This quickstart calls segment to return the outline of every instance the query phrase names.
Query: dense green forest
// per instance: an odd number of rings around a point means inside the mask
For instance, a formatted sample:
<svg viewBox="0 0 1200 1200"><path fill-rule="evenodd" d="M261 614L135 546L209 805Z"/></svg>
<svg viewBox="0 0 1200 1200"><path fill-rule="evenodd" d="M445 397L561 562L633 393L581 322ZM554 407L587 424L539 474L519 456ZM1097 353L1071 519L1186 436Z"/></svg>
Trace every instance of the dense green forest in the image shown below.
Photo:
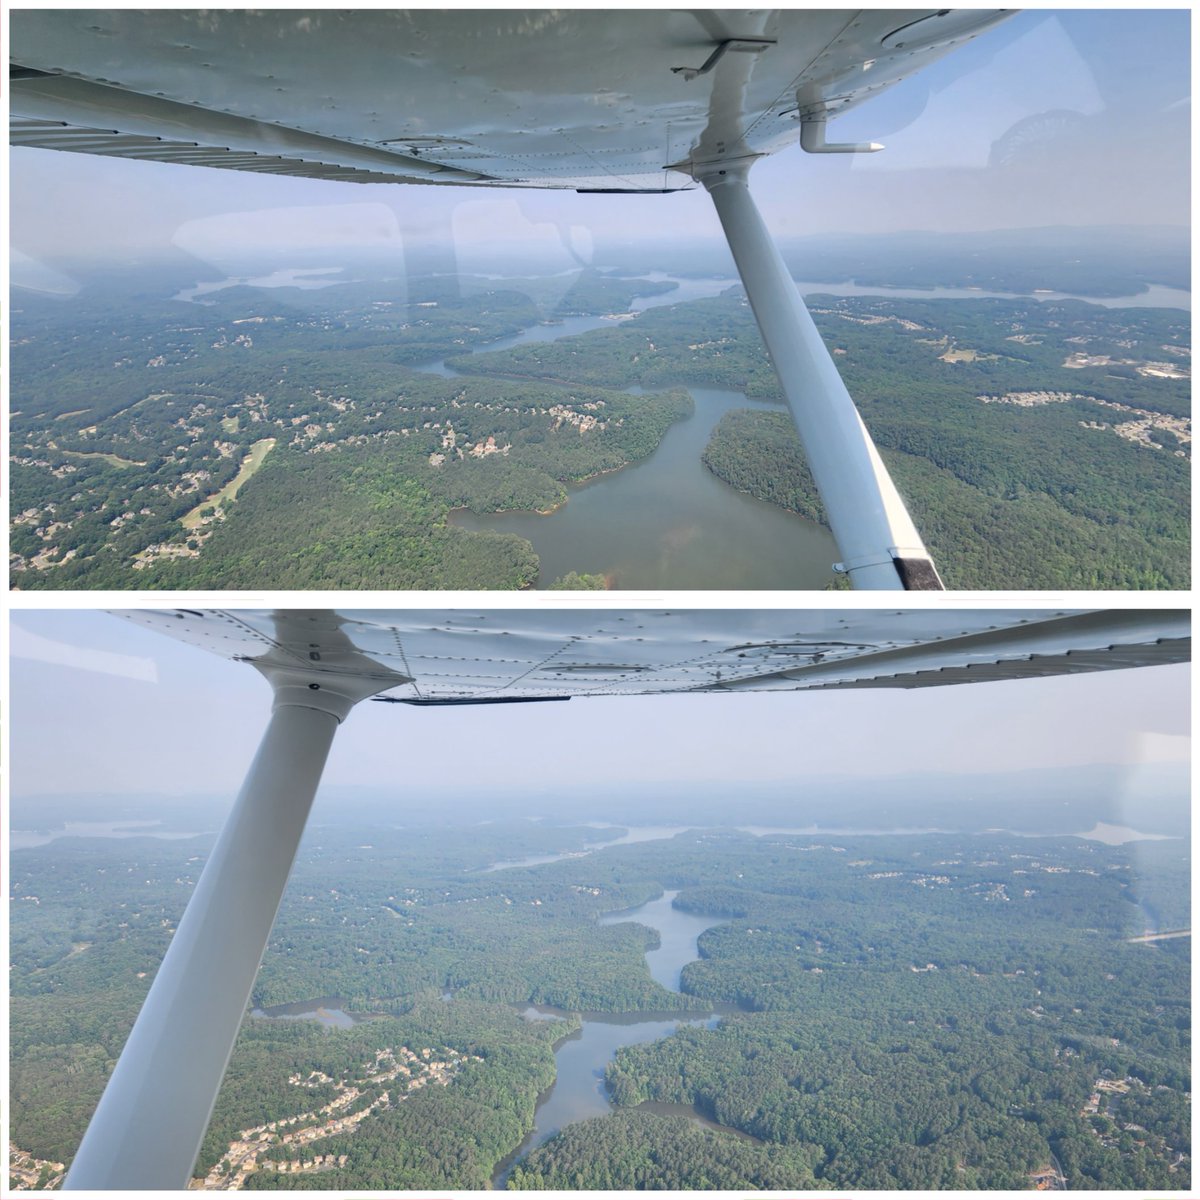
<svg viewBox="0 0 1200 1200"><path fill-rule="evenodd" d="M457 529L447 518L452 509L549 511L565 501L568 485L646 457L692 405L684 386L719 387L778 402L778 386L744 298L735 290L708 300L656 307L583 334L488 352L487 344L544 321L622 311L635 296L660 294L672 284L584 272L575 282L519 280L483 291L432 281L418 298L377 279L302 292L229 287L191 305L140 294L85 293L67 302L25 296L13 315L11 529L14 587L29 588L515 588L537 580L536 555L522 538ZM1060 301L810 297L815 318L950 587L979 588L1183 588L1189 581L1190 324L1184 312ZM820 519L793 433L769 412L726 419L704 457L710 469L733 487ZM432 373L443 358L460 377Z"/></svg>
<svg viewBox="0 0 1200 1200"><path fill-rule="evenodd" d="M810 520L829 525L793 422L787 411L733 410L721 418L702 457L705 466L717 476L737 489L800 514Z"/></svg>
<svg viewBox="0 0 1200 1200"><path fill-rule="evenodd" d="M1001 479L977 487L962 477L963 466L943 469L923 456L886 448L881 451L948 588L1000 590L1018 586L1034 588L1131 589L1185 586L1189 539L1185 514L1186 486L1181 484L1175 499L1149 495L1132 486L1129 494L1142 509L1119 521L1111 511L1103 521L1095 492L1110 485L1092 469L1065 455L1061 499L1019 484L1004 493ZM702 457L709 470L735 488L819 522L828 524L793 423L787 414L739 409L721 419ZM1119 448L1113 450L1115 477L1134 466ZM1161 518L1164 506L1172 513L1168 527L1155 526L1152 512ZM1016 438L1008 453L1018 455Z"/></svg>
<svg viewBox="0 0 1200 1200"><path fill-rule="evenodd" d="M254 1016L245 1021L196 1171L227 1186L260 1128L329 1125L300 1149L277 1134L244 1172L244 1186L259 1188L483 1188L531 1127L537 1097L554 1078L553 1046L579 1022L526 1020L530 1000L573 1013L722 1011L721 1022L618 1051L607 1072L614 1116L569 1127L514 1167L510 1188L1027 1187L1043 1168L1063 1171L1071 1186L1182 1190L1189 1184L1189 939L1128 942L1147 927L1186 928L1189 864L1185 839L1112 846L1076 838L980 834L756 836L712 829L583 852L620 831L519 821L397 829L351 817L307 835L254 990L257 1006L331 997L362 1018L349 1030ZM12 1143L41 1161L68 1162L201 867L211 839L63 839L12 855ZM596 919L640 904L673 889L679 910L713 917L676 994L652 980L644 957L659 935L634 919L601 926ZM692 1110L719 1127L696 1128L679 1117ZM667 1116L639 1106L647 1101L680 1105ZM523 856L568 856L523 867Z"/></svg>
<svg viewBox="0 0 1200 1200"><path fill-rule="evenodd" d="M634 1111L572 1124L550 1146L534 1150L509 1178L510 1190L783 1190L818 1187L806 1149L753 1143L728 1134L701 1129L683 1116L662 1116Z"/></svg>

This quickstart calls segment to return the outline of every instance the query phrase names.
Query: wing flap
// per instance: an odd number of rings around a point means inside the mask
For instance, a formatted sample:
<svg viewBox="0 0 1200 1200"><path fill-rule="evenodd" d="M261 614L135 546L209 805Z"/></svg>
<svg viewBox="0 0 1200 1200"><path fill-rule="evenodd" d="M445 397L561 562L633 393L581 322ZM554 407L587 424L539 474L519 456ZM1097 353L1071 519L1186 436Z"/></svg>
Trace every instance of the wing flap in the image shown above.
<svg viewBox="0 0 1200 1200"><path fill-rule="evenodd" d="M407 155L388 147L363 146L229 113L222 113L160 97L135 94L109 85L36 71L12 81L10 143L16 145L276 173L371 182L475 184L486 178L476 172Z"/></svg>
<svg viewBox="0 0 1200 1200"><path fill-rule="evenodd" d="M1021 621L1016 624L877 653L866 653L853 660L830 664L816 663L732 686L764 690L784 689L913 688L1036 678L1184 662L1190 659L1190 618L1186 612L1116 611L1059 615L1040 622Z"/></svg>
<svg viewBox="0 0 1200 1200"><path fill-rule="evenodd" d="M438 180L309 160L233 150L225 147L203 146L195 142L174 142L164 138L123 134L116 131L75 127L60 122L15 120L10 125L10 146L61 150L138 160L146 160L179 165L193 165L253 172L360 183L434 183ZM455 179L457 184L474 182Z"/></svg>

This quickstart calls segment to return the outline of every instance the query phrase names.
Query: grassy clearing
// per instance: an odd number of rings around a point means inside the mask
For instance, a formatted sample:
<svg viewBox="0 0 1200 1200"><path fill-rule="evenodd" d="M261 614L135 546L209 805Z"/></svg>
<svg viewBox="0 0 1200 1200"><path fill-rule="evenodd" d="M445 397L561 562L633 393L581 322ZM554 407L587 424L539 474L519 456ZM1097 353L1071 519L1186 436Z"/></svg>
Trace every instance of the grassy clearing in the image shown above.
<svg viewBox="0 0 1200 1200"><path fill-rule="evenodd" d="M84 452L62 450L58 452L69 458L78 459L96 459L101 460L112 466L120 468L126 468L138 466L146 466L146 462L139 462L122 458L114 454L102 452Z"/></svg>
<svg viewBox="0 0 1200 1200"><path fill-rule="evenodd" d="M267 455L276 446L276 438L267 438L254 443L244 460L237 476L218 492L208 497L181 518L181 522L185 529L194 530L206 522L200 515L202 510L219 505L225 500L235 498L239 490L260 468Z"/></svg>

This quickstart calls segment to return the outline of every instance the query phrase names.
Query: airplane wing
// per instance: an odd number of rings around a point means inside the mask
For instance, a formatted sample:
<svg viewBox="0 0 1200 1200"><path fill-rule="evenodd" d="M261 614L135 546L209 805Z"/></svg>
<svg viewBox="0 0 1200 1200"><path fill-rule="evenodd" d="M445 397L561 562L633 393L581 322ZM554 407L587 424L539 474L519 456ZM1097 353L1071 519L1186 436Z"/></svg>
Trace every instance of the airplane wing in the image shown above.
<svg viewBox="0 0 1200 1200"><path fill-rule="evenodd" d="M836 688L906 688L1006 680L1185 661L1190 656L1190 621L1187 612L1126 610L1097 612L993 611L749 610L603 611L510 609L485 611L130 611L119 614L135 622L235 660L304 669L316 680L350 674L377 684L387 699L424 703L496 702L675 693Z"/></svg>
<svg viewBox="0 0 1200 1200"><path fill-rule="evenodd" d="M257 668L273 686L273 713L233 811L214 846L66 1178L67 1189L185 1188L207 1126L334 735L354 704L374 695L432 703L471 703L580 697L841 686L906 686L1005 679L1186 661L1190 649L1188 612L954 612L943 608L920 611L789 611L463 610L385 612L156 610L122 613L131 620ZM402 790L405 753L398 748L396 786Z"/></svg>
<svg viewBox="0 0 1200 1200"><path fill-rule="evenodd" d="M14 10L10 20L10 141L15 145L334 180L651 192L691 187L695 165L708 159L769 154L798 141L802 122L814 130L1004 18L999 11L714 10L710 11L568 10L199 11L158 8L151 10Z"/></svg>

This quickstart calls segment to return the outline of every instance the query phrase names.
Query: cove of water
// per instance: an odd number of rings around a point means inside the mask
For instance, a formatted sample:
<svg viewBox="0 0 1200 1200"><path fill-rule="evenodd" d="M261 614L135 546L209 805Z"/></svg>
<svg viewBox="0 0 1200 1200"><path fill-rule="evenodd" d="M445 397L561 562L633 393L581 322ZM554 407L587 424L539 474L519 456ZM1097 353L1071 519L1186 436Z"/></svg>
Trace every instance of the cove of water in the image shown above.
<svg viewBox="0 0 1200 1200"><path fill-rule="evenodd" d="M1118 846L1140 841L1178 840L1177 836L1139 831L1131 827L1106 823L1097 821L1090 830L1075 832L1033 832L1004 829L991 829L986 832L998 832L1020 837L1031 838L1074 837L1084 840L1096 841L1109 846Z"/></svg>
<svg viewBox="0 0 1200 1200"><path fill-rule="evenodd" d="M345 284L353 281L343 278L319 278L323 276L341 276L344 268L336 266L327 267L295 268L280 269L263 276L231 276L219 281L199 282L191 288L183 289L171 298L182 301L199 302L200 296L234 287L243 286L266 289L283 288L293 288L308 290Z"/></svg>
<svg viewBox="0 0 1200 1200"><path fill-rule="evenodd" d="M261 1008L252 1008L250 1015L257 1018L292 1020L309 1020L316 1021L326 1028L348 1029L367 1017L362 1014L352 1014L347 1011L347 1001L339 997L326 997Z"/></svg>
<svg viewBox="0 0 1200 1200"><path fill-rule="evenodd" d="M716 826L709 824L694 825L629 827L621 837L579 849L550 854L532 855L524 859L500 861L479 869L479 873L528 868L576 858L582 858L605 849L655 840L668 840L684 832L707 830L726 830L755 836L836 837L959 835L973 837L994 834L1031 838L1056 838L1075 837L1114 846L1139 841L1173 840L1174 836L1140 831L1128 827L1097 822L1092 829L1084 831L1051 831L1033 832L994 828L982 831L933 827L852 827L808 825L783 827L754 825ZM655 919L636 917L630 914L611 914L600 922L606 924L626 920L638 920L658 929ZM671 990L678 990L678 979L672 982L655 975L652 967L652 975ZM670 909L664 916L674 920L689 916ZM709 918L698 918L706 928L718 923ZM588 822L598 828L610 828L608 823ZM652 906L646 905L637 911L650 912ZM696 957L693 952L683 963Z"/></svg>
<svg viewBox="0 0 1200 1200"><path fill-rule="evenodd" d="M584 1013L582 1028L559 1043L555 1050L556 1082L538 1099L533 1128L519 1147L499 1164L493 1178L493 1188L504 1188L514 1166L570 1123L609 1114L613 1109L605 1085L605 1069L620 1047L655 1041L672 1034L683 1025L714 1029L722 1015L712 1010L701 1013ZM677 991L682 967L698 957L697 939L704 930L724 922L717 918L696 916L671 907L677 892L666 892L662 897L632 909L602 917L601 925L636 921L659 931L662 946L646 955L653 977L667 989ZM524 1014L527 1020L552 1020L567 1014L544 1006L528 1006ZM657 1108L704 1123L701 1118L686 1106L673 1105Z"/></svg>
<svg viewBox="0 0 1200 1200"><path fill-rule="evenodd" d="M605 1069L620 1047L652 1042L671 1035L683 1025L715 1027L720 1018L715 1015L688 1018L684 1013L643 1013L625 1015L603 1014L585 1014L582 1028L559 1043L555 1049L556 1081L540 1098L535 1112L534 1127L516 1150L499 1164L493 1178L493 1187L503 1189L514 1166L530 1152L543 1144L571 1123L608 1115L613 1109L605 1086ZM529 1019L546 1019L545 1010L539 1010L539 1015Z"/></svg>
<svg viewBox="0 0 1200 1200"><path fill-rule="evenodd" d="M734 490L706 469L700 458L719 419L733 408L786 411L731 390L690 387L696 411L671 426L652 455L625 468L569 488L569 501L551 514L511 512L479 515L464 510L451 514L452 523L469 530L514 533L531 541L540 561L539 586L545 587L571 570L604 575L610 587L629 590L710 589L809 590L823 588L835 578L831 569L839 554L829 531L794 514Z"/></svg>
<svg viewBox="0 0 1200 1200"><path fill-rule="evenodd" d="M508 860L500 861L479 869L479 873L490 873L503 870L523 868L547 864L571 858L587 856L591 848L585 849L552 853L531 855L519 860Z"/></svg>
<svg viewBox="0 0 1200 1200"><path fill-rule="evenodd" d="M854 281L840 282L796 280L801 295L872 296L920 299L988 299L1053 301L1076 300L1109 308L1132 307L1165 307L1191 311L1190 291L1159 284L1150 284L1140 293L1116 297L1088 296L1044 290L1027 293L1012 293L965 287L910 288L860 284ZM344 276L347 267L329 266L278 269L260 276L230 276L220 281L201 281L175 295L175 299L196 302L202 295L240 285L269 289L291 287L301 289L321 288L355 281ZM679 285L668 294L634 299L631 311L709 297L741 282L735 278L683 278L657 270L629 276L658 282L669 281ZM508 275L468 273L459 277L467 282L480 279L503 284L512 278ZM42 280L42 287L29 283L33 290L79 290L75 287L50 287ZM598 318L568 318L595 322L586 328L599 328L604 322ZM508 348L503 341L481 349ZM565 278L577 275L576 269L558 273ZM524 340L544 340L535 336Z"/></svg>
<svg viewBox="0 0 1200 1200"><path fill-rule="evenodd" d="M658 931L660 936L660 948L647 951L646 958L652 977L669 991L679 992L682 968L699 957L698 938L706 930L729 922L725 919L690 913L673 907L678 891L668 891L659 898L632 909L606 915L600 919L600 925L611 925L635 921Z"/></svg>
<svg viewBox="0 0 1200 1200"><path fill-rule="evenodd" d="M1110 308L1133 307L1156 307L1191 310L1191 291L1158 284L1148 284L1144 292L1116 297L1087 296L1041 289L1031 293L1013 293L970 287L935 286L926 288L860 284L853 280L842 282L796 280L796 286L804 298L820 294L840 296L873 296L909 299L997 299L1017 301L1034 300L1041 302L1075 300ZM635 301L632 308L685 301L718 294L727 287L740 285L740 279L728 278L723 280L689 279L652 271L635 276L653 281L675 281L680 287L668 295ZM698 285L702 286L717 282L723 285L715 290L688 290Z"/></svg>
<svg viewBox="0 0 1200 1200"><path fill-rule="evenodd" d="M1144 292L1118 297L1098 297L1044 290L1027 293L1012 293L972 288L950 287L908 288L858 284L852 281L843 283L797 281L797 287L805 298L817 294L840 296L873 296L909 299L992 299L1047 302L1073 300L1109 308L1138 307L1176 308L1191 311L1190 291L1157 284L1148 285Z"/></svg>
<svg viewBox="0 0 1200 1200"><path fill-rule="evenodd" d="M820 590L835 578L830 566L840 557L830 532L803 518L733 490L705 469L699 458L720 418L732 408L777 408L722 389L692 387L695 414L671 426L655 452L639 463L569 488L569 501L553 513L509 512L482 515L463 510L449 515L452 524L472 531L513 533L529 541L540 559L539 588L545 588L570 571L603 575L609 588L627 590ZM964 288L909 289L798 281L802 294L933 299L1028 299L1032 297ZM532 342L554 341L613 324L610 316L571 317L472 349L471 353L503 350ZM634 300L630 313L718 294L738 281L730 279L684 279L652 271L645 277L679 284L671 293ZM1079 299L1109 307L1156 306L1190 308L1189 292L1154 285L1140 295L1103 299L1040 291L1031 298L1041 301ZM418 368L447 377L458 374L442 360Z"/></svg>
<svg viewBox="0 0 1200 1200"><path fill-rule="evenodd" d="M640 277L656 281L674 281L678 286L670 292L657 295L636 297L626 313L571 316L534 325L514 335L463 349L462 354L479 354L505 351L529 343L550 342L619 324L633 315L651 308L693 301L718 295L737 284L737 280L725 278L697 279L677 279L658 272L652 272ZM449 378L460 377L461 373L448 366L443 359L415 366L416 370Z"/></svg>

